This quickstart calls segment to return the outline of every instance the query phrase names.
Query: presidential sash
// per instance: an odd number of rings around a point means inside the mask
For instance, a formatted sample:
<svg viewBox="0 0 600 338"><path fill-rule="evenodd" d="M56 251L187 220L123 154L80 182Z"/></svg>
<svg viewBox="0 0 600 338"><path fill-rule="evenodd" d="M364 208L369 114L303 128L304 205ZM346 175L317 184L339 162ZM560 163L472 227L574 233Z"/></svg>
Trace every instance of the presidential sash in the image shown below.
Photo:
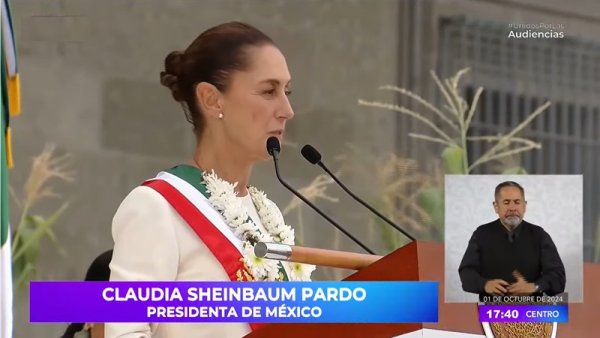
<svg viewBox="0 0 600 338"><path fill-rule="evenodd" d="M166 200L191 228L221 264L231 281L250 281L254 279L243 263L242 248L241 242L229 229L218 212L212 208L209 201L196 188L177 176L166 172L161 172L156 178L144 182L143 185L153 189L163 196ZM265 324L249 323L252 331Z"/></svg>

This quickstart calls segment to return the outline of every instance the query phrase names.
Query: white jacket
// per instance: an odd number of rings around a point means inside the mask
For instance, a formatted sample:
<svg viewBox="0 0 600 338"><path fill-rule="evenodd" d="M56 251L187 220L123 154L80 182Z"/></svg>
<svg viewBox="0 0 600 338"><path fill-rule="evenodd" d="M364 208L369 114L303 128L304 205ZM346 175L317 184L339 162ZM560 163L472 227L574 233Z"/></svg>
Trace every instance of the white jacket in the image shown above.
<svg viewBox="0 0 600 338"><path fill-rule="evenodd" d="M110 281L229 281L228 275L215 257L188 225L161 195L150 187L141 186L134 189L121 204L113 220L112 227L112 234L115 245L112 260L110 264L111 274ZM242 337L250 332L250 326L246 323L105 323L105 338L185 338L189 337L200 338L235 338Z"/></svg>

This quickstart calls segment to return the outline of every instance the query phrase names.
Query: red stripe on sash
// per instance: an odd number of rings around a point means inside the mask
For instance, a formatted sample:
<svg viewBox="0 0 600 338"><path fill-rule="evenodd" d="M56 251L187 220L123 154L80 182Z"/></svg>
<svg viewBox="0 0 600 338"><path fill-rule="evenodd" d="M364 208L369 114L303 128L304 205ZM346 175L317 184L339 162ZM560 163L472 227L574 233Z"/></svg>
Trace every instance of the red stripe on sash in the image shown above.
<svg viewBox="0 0 600 338"><path fill-rule="evenodd" d="M231 281L238 281L241 276L243 281L248 281L248 273L242 261L242 255L232 243L179 191L167 182L159 179L145 181L143 185L151 188L160 193L188 224L217 259L220 263L227 273ZM258 323L248 323L253 331L265 324Z"/></svg>

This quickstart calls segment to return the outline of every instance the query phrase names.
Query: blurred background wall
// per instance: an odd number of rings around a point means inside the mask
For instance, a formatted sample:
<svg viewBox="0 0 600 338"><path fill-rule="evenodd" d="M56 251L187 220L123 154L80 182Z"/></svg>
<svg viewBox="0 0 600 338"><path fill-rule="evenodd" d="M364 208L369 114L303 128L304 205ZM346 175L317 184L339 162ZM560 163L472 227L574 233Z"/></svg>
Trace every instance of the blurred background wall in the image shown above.
<svg viewBox="0 0 600 338"><path fill-rule="evenodd" d="M596 259L600 175L600 97L600 2L589 0L560 1L556 0L331 0L325 1L277 0L143 0L20 0L11 2L22 81L22 116L12 119L15 167L10 173L10 185L18 194L27 178L31 161L48 144L56 144L58 154L70 153L76 177L73 183L58 183L54 189L70 204L54 227L63 255L48 240L42 243L38 279L81 280L92 259L112 246L110 223L117 206L130 190L160 170L187 161L195 145L191 129L167 89L158 84L164 58L171 50L184 49L202 30L233 19L251 23L272 36L287 57L293 81L292 103L297 114L289 126L282 162L285 175L297 188L309 185L320 172L300 158L299 147L308 142L319 148L332 169L341 169L344 181L368 200L383 208L389 201L381 198L405 190L407 194L425 187L442 187L442 146L409 137L409 133L427 133L427 126L406 114L358 105L358 99L383 101L416 109L444 128L442 121L405 96L378 90L378 86L390 84L408 89L441 106L443 100L429 73L432 69L445 78L468 66L471 70L460 84L461 93L470 100L478 86L485 86L469 136L507 133L547 99L554 104L519 134L541 143L543 148L478 167L472 173L498 173L517 164L530 174L584 174L584 258L589 261ZM390 242L390 233L330 185L324 193L340 201L317 200L324 210L334 215L380 254L406 242L401 236ZM287 215L288 223L298 227L297 235L304 245L356 251L360 249L311 212L294 210ZM394 216L419 238L443 241L443 229L409 201L408 207ZM17 298L15 337L58 337L63 325L28 325L27 294L22 291ZM509 24L540 24L563 25L564 39L508 39ZM292 197L276 182L271 162L256 167L252 180L284 209ZM38 214L52 213L62 202L56 198L46 200L35 208ZM485 144L469 144L469 157L475 159L487 149ZM319 270L317 279L337 279L347 272ZM402 185L400 172L409 176L414 185L386 191L381 190ZM13 224L17 223L21 211L13 204ZM388 164L392 174L374 170ZM399 156L392 163L388 154Z"/></svg>

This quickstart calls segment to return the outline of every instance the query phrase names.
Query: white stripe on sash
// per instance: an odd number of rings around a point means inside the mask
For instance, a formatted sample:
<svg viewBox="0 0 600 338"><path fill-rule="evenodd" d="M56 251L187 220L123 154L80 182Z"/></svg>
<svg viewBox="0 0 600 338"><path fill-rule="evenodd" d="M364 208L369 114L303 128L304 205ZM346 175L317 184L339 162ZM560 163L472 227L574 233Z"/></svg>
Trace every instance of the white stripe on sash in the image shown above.
<svg viewBox="0 0 600 338"><path fill-rule="evenodd" d="M240 253L242 253L242 243L234 234L226 223L222 215L217 211L213 207L205 196L193 186L184 180L174 175L167 172L160 172L155 178L165 181L176 189L188 200L233 244L237 248Z"/></svg>

